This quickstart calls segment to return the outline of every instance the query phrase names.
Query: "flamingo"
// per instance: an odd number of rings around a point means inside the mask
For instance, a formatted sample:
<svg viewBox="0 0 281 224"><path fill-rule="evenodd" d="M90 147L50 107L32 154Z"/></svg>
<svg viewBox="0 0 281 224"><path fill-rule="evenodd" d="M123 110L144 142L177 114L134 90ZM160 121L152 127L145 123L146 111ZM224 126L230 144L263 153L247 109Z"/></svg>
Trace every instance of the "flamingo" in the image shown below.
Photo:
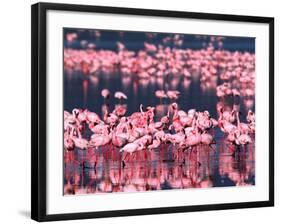
<svg viewBox="0 0 281 224"><path fill-rule="evenodd" d="M167 94L167 97L171 100L177 100L180 94L180 92L176 90L168 90L166 94Z"/></svg>
<svg viewBox="0 0 281 224"><path fill-rule="evenodd" d="M89 145L96 148L103 146L104 146L110 143L111 139L111 134L109 134L109 133L105 131L104 133L100 134L101 133L91 135L91 139L90 140Z"/></svg>
<svg viewBox="0 0 281 224"><path fill-rule="evenodd" d="M236 126L233 124L225 120L219 120L218 124L222 132L227 133L229 133L236 129Z"/></svg>
<svg viewBox="0 0 281 224"><path fill-rule="evenodd" d="M64 148L68 151L73 151L75 147L75 143L74 142L67 132L65 132L64 135Z"/></svg>
<svg viewBox="0 0 281 224"><path fill-rule="evenodd" d="M113 114L115 114L119 117L120 117L124 116L127 110L125 105L116 105L115 110L114 108Z"/></svg>
<svg viewBox="0 0 281 224"><path fill-rule="evenodd" d="M118 123L119 119L119 117L114 113L109 113L108 110L106 110L104 115L104 119L105 123L109 124L111 127Z"/></svg>
<svg viewBox="0 0 281 224"><path fill-rule="evenodd" d="M247 134L239 134L241 135L237 135L235 136L236 140L235 138L235 143L238 145L245 145L249 143L252 143L251 137Z"/></svg>
<svg viewBox="0 0 281 224"><path fill-rule="evenodd" d="M154 149L158 148L161 144L162 143L162 139L160 137L156 136L155 137L154 139L153 137L152 143L150 145L149 144L147 148L150 149Z"/></svg>
<svg viewBox="0 0 281 224"><path fill-rule="evenodd" d="M109 99L110 95L110 91L107 89L103 89L101 92L101 94L104 99L105 100Z"/></svg>
<svg viewBox="0 0 281 224"><path fill-rule="evenodd" d="M202 131L203 131L207 130L211 128L213 124L210 118L209 119L209 115L204 115L206 114L199 113L199 114L196 121L197 127Z"/></svg>
<svg viewBox="0 0 281 224"><path fill-rule="evenodd" d="M253 111L251 110L249 110L247 116L247 121L250 123L255 123L255 115Z"/></svg>
<svg viewBox="0 0 281 224"><path fill-rule="evenodd" d="M83 130L83 128L81 124L81 120L78 119L78 118L80 111L80 110L76 108L72 110L72 114L63 113L65 114L63 115L67 117L64 117L64 129L72 136L77 135L75 136L81 137L81 133Z"/></svg>
<svg viewBox="0 0 281 224"><path fill-rule="evenodd" d="M215 142L212 135L208 133L204 132L201 134L201 143L206 145L210 145L215 143Z"/></svg>
<svg viewBox="0 0 281 224"><path fill-rule="evenodd" d="M172 143L172 144L177 145L175 144L179 144L185 141L186 140L186 136L183 128L181 131L176 133L177 134L170 135L170 139Z"/></svg>
<svg viewBox="0 0 281 224"><path fill-rule="evenodd" d="M159 90L155 91L155 96L160 99L160 105L161 103L163 98L167 98L167 96L164 90Z"/></svg>
<svg viewBox="0 0 281 224"><path fill-rule="evenodd" d="M236 113L237 119L237 126L241 133L244 134L248 134L250 132L250 128L248 124L240 122L239 113L239 112Z"/></svg>
<svg viewBox="0 0 281 224"><path fill-rule="evenodd" d="M89 126L88 126L90 130L94 133L98 133L100 134L105 132L109 127L108 125L102 122L103 123L95 124L97 125L89 124Z"/></svg>
<svg viewBox="0 0 281 224"><path fill-rule="evenodd" d="M101 121L100 117L95 113L93 112L91 112L87 110L84 111L84 112L86 116L86 119L87 123L94 123L92 124L100 123Z"/></svg>
<svg viewBox="0 0 281 224"><path fill-rule="evenodd" d="M120 148L121 147L122 147L128 143L128 138L129 140L128 134L122 132L120 133L115 133L115 131L112 135L112 144L115 146Z"/></svg>
<svg viewBox="0 0 281 224"><path fill-rule="evenodd" d="M131 142L133 143L129 143L122 147L119 152L123 152L127 153L123 160L122 159L123 168L125 167L125 163L124 161L128 154L131 156L132 154L140 149L143 149L144 145L143 147L142 143Z"/></svg>
<svg viewBox="0 0 281 224"><path fill-rule="evenodd" d="M233 90L232 88L232 93L234 97L240 97L240 92L238 90L234 88Z"/></svg>
<svg viewBox="0 0 281 224"><path fill-rule="evenodd" d="M118 99L120 104L121 104L122 100L127 100L127 96L122 92L119 91L115 92L114 97Z"/></svg>
<svg viewBox="0 0 281 224"><path fill-rule="evenodd" d="M82 149L87 149L89 145L88 139L87 141L86 139L79 137L74 137L73 135L72 139L74 143L75 147Z"/></svg>
<svg viewBox="0 0 281 224"><path fill-rule="evenodd" d="M201 142L201 138L202 140L200 133L199 134L198 129L191 131L186 137L184 144L186 144L186 145L191 147L199 145Z"/></svg>
<svg viewBox="0 0 281 224"><path fill-rule="evenodd" d="M219 112L219 120L223 120L227 121L231 123L234 123L237 117L236 116L236 111L234 110L230 111L232 112L223 109L222 107Z"/></svg>
<svg viewBox="0 0 281 224"><path fill-rule="evenodd" d="M151 144L152 140L152 136L148 134L145 135L135 140L134 143L141 144L143 147L141 148L139 148L139 150L143 149L143 148L148 145Z"/></svg>

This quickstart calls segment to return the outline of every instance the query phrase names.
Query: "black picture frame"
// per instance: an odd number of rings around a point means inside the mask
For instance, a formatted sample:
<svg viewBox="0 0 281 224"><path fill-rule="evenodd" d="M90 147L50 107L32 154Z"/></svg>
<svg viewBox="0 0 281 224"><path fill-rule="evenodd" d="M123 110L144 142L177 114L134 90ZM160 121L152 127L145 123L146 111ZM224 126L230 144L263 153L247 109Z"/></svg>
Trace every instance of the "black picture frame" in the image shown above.
<svg viewBox="0 0 281 224"><path fill-rule="evenodd" d="M31 74L32 78L31 89L32 96L31 115L32 137L31 141L32 145L31 162L31 174L32 178L31 183L31 218L38 221L46 221L78 219L124 216L170 213L187 212L211 210L233 209L274 206L274 18L268 17L262 17L218 14L186 12L180 11L169 11L145 9L110 7L67 4L45 3L37 3L32 6L31 26L32 26L31 34L32 38L31 51ZM81 12L94 12L129 15L139 15L143 16L187 18L223 21L225 21L264 23L269 25L269 116L269 184L269 201L263 201L204 205L169 207L150 208L142 209L122 210L60 214L54 214L50 215L46 214L46 130L47 126L46 101L46 40L47 33L46 26L46 14L48 10L57 10Z"/></svg>

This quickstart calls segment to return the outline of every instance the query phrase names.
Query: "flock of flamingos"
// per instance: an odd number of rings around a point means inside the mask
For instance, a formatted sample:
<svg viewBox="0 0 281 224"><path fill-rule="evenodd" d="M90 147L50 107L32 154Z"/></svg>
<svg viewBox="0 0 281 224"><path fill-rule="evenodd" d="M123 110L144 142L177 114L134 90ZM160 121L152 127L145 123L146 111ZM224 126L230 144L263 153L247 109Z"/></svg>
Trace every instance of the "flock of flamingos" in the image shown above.
<svg viewBox="0 0 281 224"><path fill-rule="evenodd" d="M223 37L213 37L209 45L201 49L185 49L181 48L183 40L181 35L175 35L169 39L164 39L162 44L155 44L144 42L143 49L136 51L128 50L125 45L120 42L116 42L116 50L99 49L92 43L81 41L81 45L85 49L64 48L64 66L66 70L80 71L85 79L96 77L100 74L108 74L113 75L120 71L123 77L128 77L140 84L152 82L157 82L157 88L152 96L159 99L160 105L166 105L165 113L158 113L157 109L152 105L145 107L146 101L139 105L138 111L133 112L127 111L126 101L131 97L120 91L113 92L109 89L103 88L100 94L104 101L104 106L101 114L84 108L75 108L71 111L64 111L64 152L71 152L76 150L90 152L96 154L101 150L106 153L119 152L121 167L125 171L129 163L136 160L139 152L149 153L159 150L164 145L171 146L177 157L172 159L179 161L180 166L185 165L185 157L179 155L197 150L201 147L211 151L215 151L216 138L215 133L219 130L224 136L225 142L230 145L232 155L255 141L255 115L253 108L255 97L255 54L247 52L229 51L214 46L223 46ZM176 101L186 93L177 90L173 84L175 80L181 80L189 83L193 80L199 80L201 89L206 91L215 90L218 101L217 108L217 117L212 117L208 110L200 111L196 108L183 109L181 104ZM69 33L66 39L70 43L78 37L74 33ZM244 103L247 113L241 115L240 108L240 102ZM224 103L230 100L234 102L234 107L226 107ZM110 111L110 106L114 98L116 103L114 109ZM169 41L173 43L173 47L165 45ZM97 167L97 161L94 161L93 169ZM144 160L150 159L145 155ZM82 166L86 165L80 161Z"/></svg>
<svg viewBox="0 0 281 224"><path fill-rule="evenodd" d="M164 99L169 99L168 113L156 121L155 109L152 105L145 108L140 104L140 111L128 115L125 107L122 103L129 97L120 91L112 93L106 88L100 92L106 103L110 97L116 97L120 102L112 112L107 106L102 117L95 113L86 109L74 109L70 112L64 111L64 146L66 150L96 148L108 145L119 148L121 153L125 153L124 160L131 158L136 151L157 149L161 144L173 144L176 150L188 150L197 145L207 145L212 146L215 142L212 130L218 128L227 135L227 139L232 145L242 146L252 142L255 131L255 114L250 109L246 117L246 123L240 122L240 113L238 109L230 111L218 108L219 119L212 118L207 110L198 112L196 108L185 111L180 109L176 101L183 94L176 90L168 90L164 88L155 91L155 96L159 98L160 102ZM86 50L64 49L64 63L66 68L79 69L86 75L94 75L99 72L109 72L119 69L122 74L132 76L137 79L149 79L153 77L165 79L180 76L190 79L200 71L200 81L210 80L216 84L216 91L218 99L223 99L231 97L237 100L241 98L248 99L254 99L254 78L255 58L254 54L220 50L216 50L211 45L205 49L198 50L170 48L144 42L144 49L137 52L127 50L123 43L117 42L118 51L101 50L90 49ZM90 139L83 138L83 134L86 129L93 131ZM219 78L222 84L217 85Z"/></svg>
<svg viewBox="0 0 281 224"><path fill-rule="evenodd" d="M251 142L255 132L255 114L250 109L247 115L247 123L240 122L239 111L223 111L223 107L219 112L220 115L218 120L212 118L207 110L202 112L191 109L186 112L178 108L178 104L174 102L169 106L168 113L158 121L155 120L154 107L149 106L144 110L142 105L140 105L140 112L135 112L131 115L125 116L126 112L126 108L119 105L114 111L110 112L106 110L102 118L94 112L84 109L73 109L72 113L64 111L64 146L66 150L71 151L76 148L86 150L89 148L97 148L108 145L120 148L120 152L126 153L123 162L123 166L126 157L131 155L135 152L143 150L152 150L160 147L160 145L169 143L174 145L176 150L188 150L199 145L205 145L212 146L215 142L212 132L213 128L218 128L227 135L227 140L232 144L239 146L244 146ZM86 127L93 132L89 140L82 137ZM117 92L113 95L119 99L127 99L127 96L121 92ZM106 99L110 96L110 92L105 88L101 94Z"/></svg>

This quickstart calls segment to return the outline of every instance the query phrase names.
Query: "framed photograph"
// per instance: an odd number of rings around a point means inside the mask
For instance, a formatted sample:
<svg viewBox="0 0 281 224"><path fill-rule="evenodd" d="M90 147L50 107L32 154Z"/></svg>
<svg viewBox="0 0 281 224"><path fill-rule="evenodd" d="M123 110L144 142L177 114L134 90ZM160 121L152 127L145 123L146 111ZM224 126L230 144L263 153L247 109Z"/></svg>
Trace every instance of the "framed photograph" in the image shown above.
<svg viewBox="0 0 281 224"><path fill-rule="evenodd" d="M32 213L32 219L44 221L123 216L274 206L274 18L143 9L45 3L32 4Z"/></svg>

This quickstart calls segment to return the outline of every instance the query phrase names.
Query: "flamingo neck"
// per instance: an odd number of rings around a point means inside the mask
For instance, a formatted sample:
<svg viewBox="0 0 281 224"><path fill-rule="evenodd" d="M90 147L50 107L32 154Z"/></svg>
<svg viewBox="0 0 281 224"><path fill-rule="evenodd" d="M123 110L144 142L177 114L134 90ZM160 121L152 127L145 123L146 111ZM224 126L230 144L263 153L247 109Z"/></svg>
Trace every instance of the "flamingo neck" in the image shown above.
<svg viewBox="0 0 281 224"><path fill-rule="evenodd" d="M143 111L143 105L141 103L140 107L140 111L143 115L144 112Z"/></svg>
<svg viewBox="0 0 281 224"><path fill-rule="evenodd" d="M238 127L240 124L239 112L237 112L236 114L237 122Z"/></svg>
<svg viewBox="0 0 281 224"><path fill-rule="evenodd" d="M193 118L192 123L192 129L195 130L196 126L196 120L193 116L192 120Z"/></svg>

